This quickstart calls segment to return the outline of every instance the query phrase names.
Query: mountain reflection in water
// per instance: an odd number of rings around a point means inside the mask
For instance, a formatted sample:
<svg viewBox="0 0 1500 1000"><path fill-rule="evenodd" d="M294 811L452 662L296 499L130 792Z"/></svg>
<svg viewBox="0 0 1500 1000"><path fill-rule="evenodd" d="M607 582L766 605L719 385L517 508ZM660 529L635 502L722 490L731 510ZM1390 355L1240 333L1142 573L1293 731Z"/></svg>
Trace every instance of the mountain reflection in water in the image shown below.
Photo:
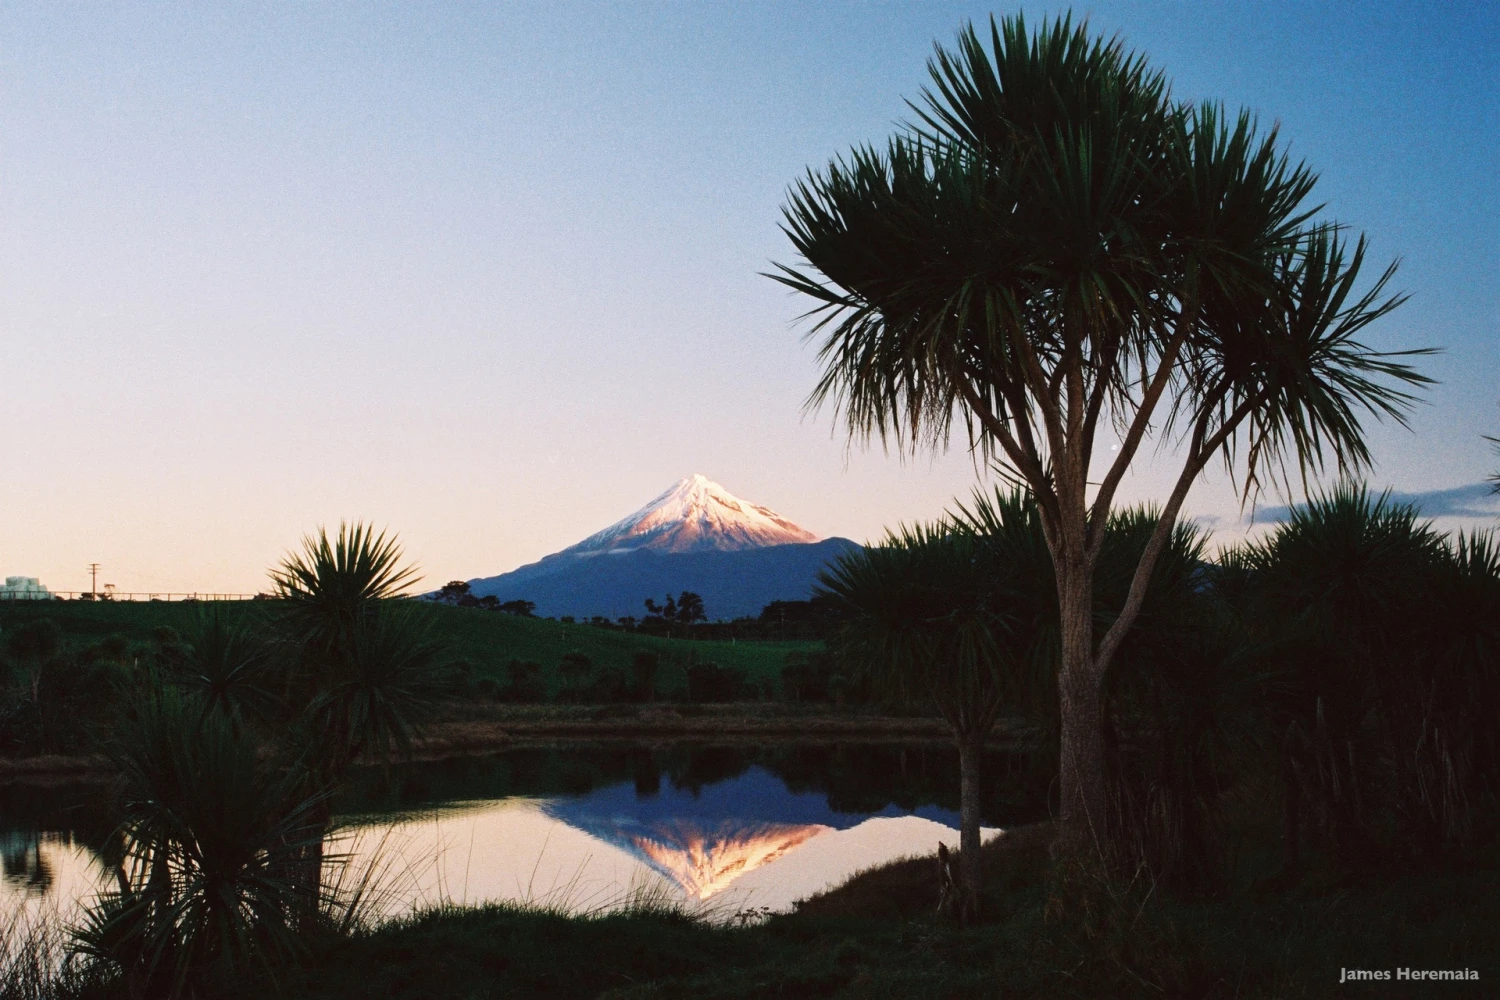
<svg viewBox="0 0 1500 1000"><path fill-rule="evenodd" d="M819 825L754 824L738 827L726 821L713 831L704 831L687 820L655 827L651 833L635 835L632 839L637 850L648 859L654 868L680 886L689 896L703 901L729 886L735 879L779 858L830 828Z"/></svg>
<svg viewBox="0 0 1500 1000"><path fill-rule="evenodd" d="M957 844L957 817L950 789L926 783L957 768L923 750L870 749L744 753L716 748L521 752L406 767L362 789L348 802L327 846L330 885L363 886L371 915L393 916L443 904L524 903L572 913L597 912L645 900L724 917L749 908L780 911L867 868L904 857L931 854L939 842ZM97 852L117 819L91 813L100 798L93 793L70 800L0 788L0 924L42 906L68 916L112 881ZM995 801L1022 822L1034 806L1010 807L998 781Z"/></svg>
<svg viewBox="0 0 1500 1000"><path fill-rule="evenodd" d="M377 913L390 916L442 904L472 905L487 902L517 902L573 913L599 912L645 900L676 905L711 916L764 907L777 912L868 867L899 858L931 853L940 841L956 845L956 829L918 816L869 817L843 829L813 825L794 826L725 820L708 832L689 819L676 822L673 836L661 836L664 825L653 824L657 838L627 816L611 829L601 824L587 831L556 816L563 802L514 799L446 808L384 824L361 822L334 835L328 853L346 857L350 882L362 879L368 866L375 866L368 900Z"/></svg>
<svg viewBox="0 0 1500 1000"><path fill-rule="evenodd" d="M677 889L683 901L704 902L736 884L756 891L736 893L745 906L789 907L792 902L848 877L863 867L911 854L932 852L940 840L956 843L957 814L934 806L917 807L915 815L890 804L876 814L836 811L822 792L793 790L766 768L752 765L734 777L701 786L662 785L644 794L639 787L621 783L579 796L549 800L541 807L549 815L635 857ZM818 864L786 865L787 859L825 838L844 843L844 849L817 850ZM877 818L915 820L915 824L879 824L850 839L848 834ZM759 870L781 874L784 878L739 881ZM853 843L865 842L861 848L850 850Z"/></svg>

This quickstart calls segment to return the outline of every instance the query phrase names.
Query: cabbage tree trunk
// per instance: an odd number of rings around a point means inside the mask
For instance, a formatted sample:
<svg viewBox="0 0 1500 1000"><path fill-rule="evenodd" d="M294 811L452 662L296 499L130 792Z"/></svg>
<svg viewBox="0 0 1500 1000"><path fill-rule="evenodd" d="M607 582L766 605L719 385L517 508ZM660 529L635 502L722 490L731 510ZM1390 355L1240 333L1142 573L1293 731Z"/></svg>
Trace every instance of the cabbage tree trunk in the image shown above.
<svg viewBox="0 0 1500 1000"><path fill-rule="evenodd" d="M959 735L958 744L960 771L960 849L959 864L961 881L957 912L960 922L966 923L976 919L979 913L979 897L982 881L980 814L980 793L982 773L982 754L984 735Z"/></svg>
<svg viewBox="0 0 1500 1000"><path fill-rule="evenodd" d="M1102 727L1102 693L1104 666L1093 648L1092 568L1058 566L1061 659L1059 679L1060 737L1059 778L1061 837L1065 847L1073 857L1107 861L1107 773Z"/></svg>

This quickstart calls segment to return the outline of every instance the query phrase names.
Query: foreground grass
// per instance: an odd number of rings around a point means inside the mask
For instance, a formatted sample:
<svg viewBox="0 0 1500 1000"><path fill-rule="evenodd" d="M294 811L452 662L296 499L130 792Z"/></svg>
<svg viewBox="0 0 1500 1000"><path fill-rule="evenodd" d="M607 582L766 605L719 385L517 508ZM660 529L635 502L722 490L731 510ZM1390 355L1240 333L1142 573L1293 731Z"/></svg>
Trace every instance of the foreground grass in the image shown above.
<svg viewBox="0 0 1500 1000"><path fill-rule="evenodd" d="M671 639L537 618L530 619L473 608L430 605L435 628L450 641L453 655L470 664L476 674L504 681L506 664L513 658L541 663L543 679L550 696L562 685L558 667L565 652L582 652L599 668L629 669L635 652L650 649L662 657L658 686L668 692L685 687L685 668L692 662L711 662L741 670L752 683L778 678L788 651L817 647L815 642L724 641ZM0 602L0 636L24 622L47 617L60 627L65 645L76 652L117 635L133 646L148 647L159 628L169 627L184 635L190 634L208 606L233 619L255 620L267 612L266 601L198 602L122 602L52 601L48 602Z"/></svg>
<svg viewBox="0 0 1500 1000"><path fill-rule="evenodd" d="M1316 997L1330 995L1491 995L1500 972L1500 871L1467 861L1462 870L1386 871L1309 878L1292 884L1269 878L1199 900L1168 899L1142 883L1111 891L1072 891L1068 907L1055 904L1055 875L1033 843L1012 851L989 849L988 922L962 930L933 917L932 861L923 859L877 869L789 914L752 927L710 926L663 912L576 918L509 907L435 911L321 947L306 979L292 988L291 995L322 1000L435 997L747 998L752 997ZM1338 984L1341 968L1477 969L1478 983Z"/></svg>
<svg viewBox="0 0 1500 1000"><path fill-rule="evenodd" d="M985 922L963 929L934 916L934 862L919 858L874 869L784 915L750 926L703 923L665 906L645 906L636 912L577 916L513 905L438 909L350 934L322 932L310 936L300 969L241 979L239 996L279 995L294 1000L415 1000L419 998L659 998L848 997L1308 998L1328 996L1493 996L1500 973L1500 867L1493 853L1455 860L1451 867L1324 872L1296 880L1254 874L1266 859L1247 858L1237 883L1197 899L1173 898L1142 881L1110 889L1062 879L1047 859L1046 827L1035 827L986 846ZM0 997L111 1000L124 995L120 984L86 971L50 985L25 962L0 972ZM1479 982L1339 984L1341 968L1392 969L1475 969Z"/></svg>

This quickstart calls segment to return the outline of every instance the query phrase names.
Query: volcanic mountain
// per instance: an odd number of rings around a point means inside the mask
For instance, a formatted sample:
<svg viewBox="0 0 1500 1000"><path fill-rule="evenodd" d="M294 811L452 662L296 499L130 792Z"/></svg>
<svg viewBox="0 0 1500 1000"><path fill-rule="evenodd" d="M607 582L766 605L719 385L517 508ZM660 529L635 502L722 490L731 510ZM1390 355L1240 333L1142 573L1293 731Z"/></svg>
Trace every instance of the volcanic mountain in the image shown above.
<svg viewBox="0 0 1500 1000"><path fill-rule="evenodd" d="M702 596L710 619L724 619L756 614L772 600L805 600L819 571L832 559L855 546L842 537L822 540L768 508L742 500L700 474L683 479L635 513L576 544L509 573L469 581L473 595L533 601L540 616L641 616L645 598L662 599L688 589Z"/></svg>

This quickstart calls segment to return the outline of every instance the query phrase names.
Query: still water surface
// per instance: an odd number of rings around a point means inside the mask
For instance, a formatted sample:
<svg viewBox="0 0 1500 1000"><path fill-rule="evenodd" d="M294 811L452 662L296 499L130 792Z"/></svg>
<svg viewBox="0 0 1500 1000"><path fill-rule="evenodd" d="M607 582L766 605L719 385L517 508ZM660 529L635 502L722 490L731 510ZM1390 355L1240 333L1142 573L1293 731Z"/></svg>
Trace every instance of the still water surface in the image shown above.
<svg viewBox="0 0 1500 1000"><path fill-rule="evenodd" d="M749 910L781 911L867 867L957 844L957 761L949 749L879 745L740 747L671 745L522 750L362 773L339 807L339 824L329 838L330 881L351 885L368 879L373 910L388 916L442 903L526 902L580 913L608 909L644 895L724 918ZM0 787L0 922L48 910L69 918L108 882L95 850L114 826L102 788L47 789ZM995 753L989 762L984 810L988 836L1000 827L1036 818L1044 809L1017 760Z"/></svg>

